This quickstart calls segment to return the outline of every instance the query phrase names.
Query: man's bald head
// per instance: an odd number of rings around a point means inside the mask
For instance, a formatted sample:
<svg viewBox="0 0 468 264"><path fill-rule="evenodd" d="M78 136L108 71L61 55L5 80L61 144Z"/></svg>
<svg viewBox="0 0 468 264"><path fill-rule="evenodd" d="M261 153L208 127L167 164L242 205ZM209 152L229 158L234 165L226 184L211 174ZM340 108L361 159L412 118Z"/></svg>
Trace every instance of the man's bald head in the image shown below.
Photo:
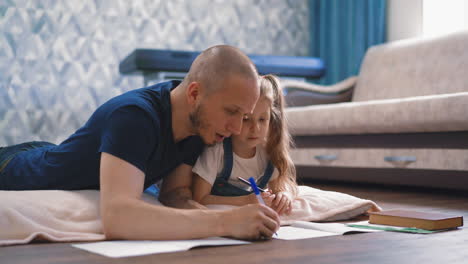
<svg viewBox="0 0 468 264"><path fill-rule="evenodd" d="M222 87L222 81L232 76L243 78L250 80L258 80L258 75L257 71L251 60L240 50L234 47L226 45L218 45L207 49L204 51L194 60L188 73L184 80L184 84L188 85L192 82L198 82L206 88L208 94L214 91L218 88Z"/></svg>
<svg viewBox="0 0 468 264"><path fill-rule="evenodd" d="M179 104L178 110L190 121L185 126L190 135L199 135L207 145L220 142L225 138L240 133L245 115L252 112L260 94L258 74L252 61L242 52L238 49L227 45L221 45L212 47L204 51L196 58L183 82L175 89L171 91L171 101Z"/></svg>

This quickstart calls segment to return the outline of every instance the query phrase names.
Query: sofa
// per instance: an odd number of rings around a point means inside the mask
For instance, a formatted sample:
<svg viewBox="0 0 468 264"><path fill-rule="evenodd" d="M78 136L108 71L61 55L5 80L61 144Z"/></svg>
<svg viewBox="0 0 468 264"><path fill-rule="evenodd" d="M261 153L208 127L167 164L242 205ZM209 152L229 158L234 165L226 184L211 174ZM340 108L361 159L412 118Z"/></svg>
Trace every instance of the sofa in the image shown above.
<svg viewBox="0 0 468 264"><path fill-rule="evenodd" d="M382 44L369 48L364 57L358 75L331 86L322 86L302 82L283 80L282 84L288 106L286 112L289 129L293 137L294 145L291 153L300 180L323 180L401 185L468 190L468 30L439 37L411 39Z"/></svg>

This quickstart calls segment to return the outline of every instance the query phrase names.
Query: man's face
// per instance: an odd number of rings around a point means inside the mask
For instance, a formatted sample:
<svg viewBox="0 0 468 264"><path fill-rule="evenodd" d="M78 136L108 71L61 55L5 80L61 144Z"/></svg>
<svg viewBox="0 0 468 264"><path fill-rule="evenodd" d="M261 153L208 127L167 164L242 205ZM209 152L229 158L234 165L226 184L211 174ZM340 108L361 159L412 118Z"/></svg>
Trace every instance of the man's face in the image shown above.
<svg viewBox="0 0 468 264"><path fill-rule="evenodd" d="M212 145L223 140L226 137L240 133L244 116L252 112L259 95L259 90L257 81L236 77L229 77L219 83L224 87L220 87L215 91L202 98L200 102L190 114L190 119L194 132L200 136L207 145Z"/></svg>

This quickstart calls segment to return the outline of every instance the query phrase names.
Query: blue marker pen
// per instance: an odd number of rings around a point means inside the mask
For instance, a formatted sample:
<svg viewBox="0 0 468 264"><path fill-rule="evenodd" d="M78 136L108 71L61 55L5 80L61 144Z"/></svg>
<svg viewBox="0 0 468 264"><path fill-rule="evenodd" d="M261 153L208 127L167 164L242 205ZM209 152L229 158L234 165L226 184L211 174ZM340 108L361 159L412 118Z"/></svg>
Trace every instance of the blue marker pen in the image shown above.
<svg viewBox="0 0 468 264"><path fill-rule="evenodd" d="M254 178L252 177L250 177L249 180L251 186L260 204L266 205L261 195L258 187L256 183ZM275 231L275 235L277 236L277 234Z"/></svg>
<svg viewBox="0 0 468 264"><path fill-rule="evenodd" d="M265 202L263 200L262 195L261 197L259 189L256 183L254 178L252 177L250 177L249 180L251 186L260 204L266 205L265 204Z"/></svg>

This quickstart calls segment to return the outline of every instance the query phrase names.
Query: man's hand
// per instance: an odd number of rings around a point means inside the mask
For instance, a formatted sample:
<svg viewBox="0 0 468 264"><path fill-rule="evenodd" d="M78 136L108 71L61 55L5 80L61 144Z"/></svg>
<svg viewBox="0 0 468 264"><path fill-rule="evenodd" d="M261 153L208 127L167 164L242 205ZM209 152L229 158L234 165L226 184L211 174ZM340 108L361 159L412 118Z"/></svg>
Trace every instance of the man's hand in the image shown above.
<svg viewBox="0 0 468 264"><path fill-rule="evenodd" d="M222 215L221 220L223 224L223 233L225 233L232 237L243 239L252 239L271 238L280 226L280 220L278 214L273 210L267 206L258 204L251 204L230 210L221 212Z"/></svg>

